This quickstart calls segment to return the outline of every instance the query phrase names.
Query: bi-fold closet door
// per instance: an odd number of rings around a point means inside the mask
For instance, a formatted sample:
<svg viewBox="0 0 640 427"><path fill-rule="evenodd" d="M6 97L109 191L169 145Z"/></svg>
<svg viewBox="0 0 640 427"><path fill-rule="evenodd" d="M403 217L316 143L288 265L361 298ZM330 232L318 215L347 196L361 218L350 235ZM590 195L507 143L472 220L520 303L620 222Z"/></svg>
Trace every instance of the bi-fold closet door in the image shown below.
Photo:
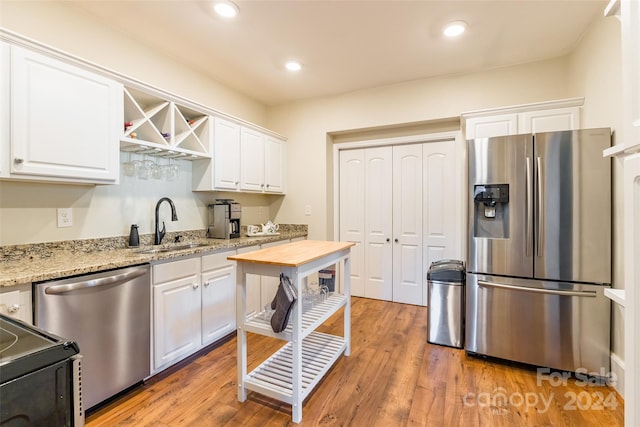
<svg viewBox="0 0 640 427"><path fill-rule="evenodd" d="M451 238L449 231L442 232L442 223L447 217L441 198L446 194L444 175L450 174L452 169L444 163L452 161L452 143L438 142L340 150L340 240L356 242L356 246L352 248L351 289L353 295L398 302L426 305L425 267L431 257L439 258L444 257L447 240ZM424 227L430 227L435 233L427 232Z"/></svg>

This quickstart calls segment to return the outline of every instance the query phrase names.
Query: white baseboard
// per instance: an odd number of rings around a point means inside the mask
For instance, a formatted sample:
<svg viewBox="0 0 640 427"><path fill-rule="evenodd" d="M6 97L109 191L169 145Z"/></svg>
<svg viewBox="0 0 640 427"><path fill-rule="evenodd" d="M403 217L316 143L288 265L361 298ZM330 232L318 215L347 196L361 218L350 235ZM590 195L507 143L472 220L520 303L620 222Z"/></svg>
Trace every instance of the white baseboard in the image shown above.
<svg viewBox="0 0 640 427"><path fill-rule="evenodd" d="M625 367L625 363L619 356L612 352L610 357L611 363L611 372L615 375L616 381L611 384L620 395L624 398L624 382L625 378L624 375Z"/></svg>

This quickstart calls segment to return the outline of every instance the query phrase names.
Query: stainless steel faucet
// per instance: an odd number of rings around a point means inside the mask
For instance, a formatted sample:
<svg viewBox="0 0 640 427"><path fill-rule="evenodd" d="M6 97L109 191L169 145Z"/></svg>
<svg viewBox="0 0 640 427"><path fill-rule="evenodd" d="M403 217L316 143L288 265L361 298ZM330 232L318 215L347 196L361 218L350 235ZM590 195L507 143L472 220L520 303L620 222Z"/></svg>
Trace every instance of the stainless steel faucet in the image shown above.
<svg viewBox="0 0 640 427"><path fill-rule="evenodd" d="M167 201L171 208L172 217L172 221L176 221L178 220L176 211L175 206L172 200L167 197L162 197L157 203L155 209L155 230L154 245L160 245L163 238L166 233L166 228L164 220L162 223L162 230L159 229L159 223L158 225L159 217L159 207L163 201Z"/></svg>

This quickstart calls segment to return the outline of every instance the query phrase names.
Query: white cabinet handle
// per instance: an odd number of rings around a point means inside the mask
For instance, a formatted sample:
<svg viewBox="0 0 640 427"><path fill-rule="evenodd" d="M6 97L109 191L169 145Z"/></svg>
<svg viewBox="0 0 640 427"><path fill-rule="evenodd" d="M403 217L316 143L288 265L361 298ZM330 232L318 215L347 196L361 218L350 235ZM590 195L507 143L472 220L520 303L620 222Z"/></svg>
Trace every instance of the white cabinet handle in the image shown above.
<svg viewBox="0 0 640 427"><path fill-rule="evenodd" d="M204 283L204 286L207 287L210 285L210 282L208 281Z"/></svg>
<svg viewBox="0 0 640 427"><path fill-rule="evenodd" d="M17 313L19 311L20 307L20 305L18 304L11 304L7 309L8 313L13 314Z"/></svg>
<svg viewBox="0 0 640 427"><path fill-rule="evenodd" d="M194 283L193 285L193 289L197 289L199 286L199 284L198 283Z"/></svg>

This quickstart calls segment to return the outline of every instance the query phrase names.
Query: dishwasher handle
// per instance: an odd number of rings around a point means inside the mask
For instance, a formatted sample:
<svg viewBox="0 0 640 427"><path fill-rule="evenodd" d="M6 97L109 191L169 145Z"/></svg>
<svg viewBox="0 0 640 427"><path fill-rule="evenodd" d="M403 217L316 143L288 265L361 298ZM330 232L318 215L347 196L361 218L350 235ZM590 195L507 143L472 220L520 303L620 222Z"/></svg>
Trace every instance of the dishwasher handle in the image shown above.
<svg viewBox="0 0 640 427"><path fill-rule="evenodd" d="M536 288L522 286L518 286L510 285L478 280L478 286L483 287L496 288L535 293L544 294L563 296L592 297L596 297L596 291L571 291Z"/></svg>
<svg viewBox="0 0 640 427"><path fill-rule="evenodd" d="M48 286L44 290L45 294L52 295L61 295L76 290L123 283L145 274L146 270L143 268L137 268L137 269L123 273L96 279L84 280L73 283Z"/></svg>

